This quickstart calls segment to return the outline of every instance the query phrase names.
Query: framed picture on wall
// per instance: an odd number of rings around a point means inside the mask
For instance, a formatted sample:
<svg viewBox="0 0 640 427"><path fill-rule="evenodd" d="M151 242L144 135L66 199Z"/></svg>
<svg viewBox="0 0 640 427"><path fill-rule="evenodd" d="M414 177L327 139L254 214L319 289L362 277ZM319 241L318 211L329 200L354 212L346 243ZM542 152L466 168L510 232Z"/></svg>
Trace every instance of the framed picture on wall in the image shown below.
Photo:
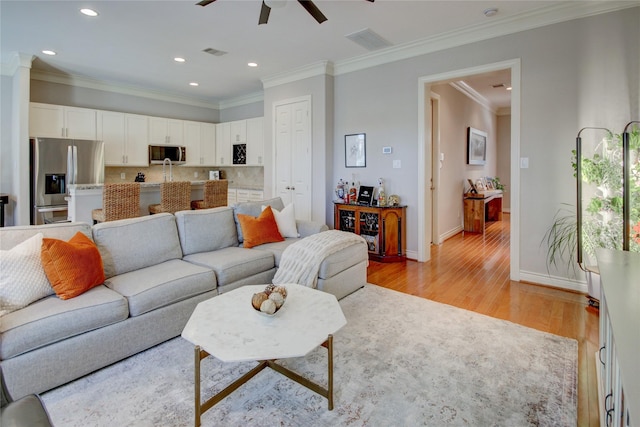
<svg viewBox="0 0 640 427"><path fill-rule="evenodd" d="M345 135L345 167L366 167L366 133L360 133L356 134Z"/></svg>
<svg viewBox="0 0 640 427"><path fill-rule="evenodd" d="M468 126L467 133L467 164L472 165L484 165L486 162L486 149L487 133Z"/></svg>

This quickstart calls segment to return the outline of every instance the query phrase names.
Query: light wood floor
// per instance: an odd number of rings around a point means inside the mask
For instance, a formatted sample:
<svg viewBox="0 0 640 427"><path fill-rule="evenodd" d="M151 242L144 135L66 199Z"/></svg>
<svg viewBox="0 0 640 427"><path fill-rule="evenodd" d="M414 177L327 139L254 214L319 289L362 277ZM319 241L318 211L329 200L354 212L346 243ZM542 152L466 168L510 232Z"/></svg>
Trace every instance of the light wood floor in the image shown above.
<svg viewBox="0 0 640 427"><path fill-rule="evenodd" d="M431 260L425 264L412 261L404 263L381 263L371 261L368 268L368 282L381 286L509 321L543 331L575 339L578 343L578 426L599 426L595 356L598 346L599 315L586 309L586 297L582 294L509 280L509 215L505 213L503 221L494 222L487 226L485 238L481 234L461 233L445 241L442 245L431 247Z"/></svg>

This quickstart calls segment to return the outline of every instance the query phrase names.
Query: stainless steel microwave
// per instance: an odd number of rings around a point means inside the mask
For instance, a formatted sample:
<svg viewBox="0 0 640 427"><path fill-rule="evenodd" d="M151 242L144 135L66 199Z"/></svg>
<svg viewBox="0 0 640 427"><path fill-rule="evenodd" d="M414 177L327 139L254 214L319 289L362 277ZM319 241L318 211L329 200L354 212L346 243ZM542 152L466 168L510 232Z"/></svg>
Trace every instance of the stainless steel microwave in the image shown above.
<svg viewBox="0 0 640 427"><path fill-rule="evenodd" d="M172 164L184 164L186 161L186 146L159 145L149 145L149 164L162 164L168 158Z"/></svg>

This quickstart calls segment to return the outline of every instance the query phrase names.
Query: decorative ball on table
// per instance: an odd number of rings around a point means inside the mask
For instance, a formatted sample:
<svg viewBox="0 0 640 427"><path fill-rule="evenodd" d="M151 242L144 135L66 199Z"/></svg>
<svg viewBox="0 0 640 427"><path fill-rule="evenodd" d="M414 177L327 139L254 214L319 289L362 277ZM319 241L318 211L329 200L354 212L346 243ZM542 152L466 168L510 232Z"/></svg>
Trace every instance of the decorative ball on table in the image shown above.
<svg viewBox="0 0 640 427"><path fill-rule="evenodd" d="M253 294L251 303L252 303L253 308L261 313L269 315L274 315L283 306L287 296L287 292L286 287L270 284L266 286L264 291Z"/></svg>

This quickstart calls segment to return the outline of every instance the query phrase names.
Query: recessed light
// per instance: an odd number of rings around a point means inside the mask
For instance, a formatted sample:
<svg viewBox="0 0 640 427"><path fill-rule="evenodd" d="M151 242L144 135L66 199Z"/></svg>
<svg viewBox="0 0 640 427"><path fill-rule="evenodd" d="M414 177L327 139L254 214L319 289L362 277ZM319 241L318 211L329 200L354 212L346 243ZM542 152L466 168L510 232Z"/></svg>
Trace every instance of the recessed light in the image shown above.
<svg viewBox="0 0 640 427"><path fill-rule="evenodd" d="M199 86L199 83L195 82L190 82L189 85L191 86L195 86L193 87Z"/></svg>
<svg viewBox="0 0 640 427"><path fill-rule="evenodd" d="M94 17L98 16L98 12L97 12L94 10L86 8L82 8L84 9L80 9L80 12L85 15L87 16Z"/></svg>
<svg viewBox="0 0 640 427"><path fill-rule="evenodd" d="M55 51L49 50L43 50L42 53L48 55L53 56L57 54Z"/></svg>
<svg viewBox="0 0 640 427"><path fill-rule="evenodd" d="M483 11L483 12L486 17L490 17L495 16L498 12L498 8L492 7L493 8L488 8Z"/></svg>
<svg viewBox="0 0 640 427"><path fill-rule="evenodd" d="M247 65L250 67L257 67L258 65L257 63L253 62L249 62Z"/></svg>
<svg viewBox="0 0 640 427"><path fill-rule="evenodd" d="M187 61L184 58L180 57L175 57L174 60L176 62L183 63Z"/></svg>

